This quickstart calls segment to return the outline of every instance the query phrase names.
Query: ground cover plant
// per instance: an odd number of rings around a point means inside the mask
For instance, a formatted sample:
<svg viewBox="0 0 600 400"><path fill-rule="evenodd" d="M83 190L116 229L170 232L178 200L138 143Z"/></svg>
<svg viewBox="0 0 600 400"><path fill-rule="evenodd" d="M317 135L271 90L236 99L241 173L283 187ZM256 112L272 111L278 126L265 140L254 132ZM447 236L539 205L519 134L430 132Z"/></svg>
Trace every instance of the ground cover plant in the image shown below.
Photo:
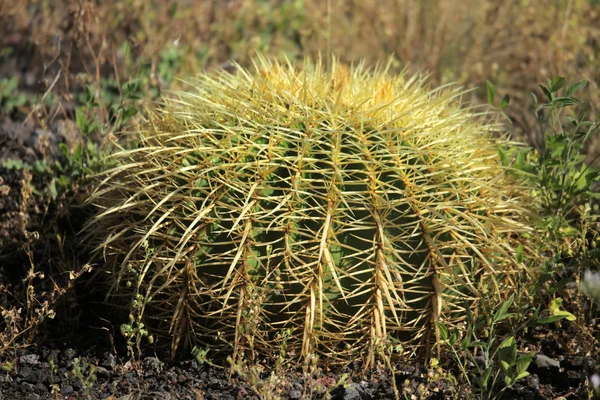
<svg viewBox="0 0 600 400"><path fill-rule="evenodd" d="M0 393L17 398L29 396L101 398L154 391L175 393L180 398L209 398L226 392L234 396L341 398L349 396L393 398L392 386L401 397L523 398L592 397L598 346L593 282L598 266L596 180L598 85L598 2L585 0L528 2L464 1L417 2L404 0L344 2L258 0L221 2L155 1L94 2L29 0L15 4L0 1L0 297L2 302L0 362L5 372L0 379ZM171 89L182 89L199 71L236 71L235 62L247 69L257 52L300 66L306 56L326 59L329 49L347 66L364 59L366 67L391 59L389 74L427 72L431 89L453 81L472 89L460 98L466 105L491 103L503 112L504 129L515 139L533 145L537 150L508 146L497 153L504 167L531 188L532 199L541 205L540 218L534 224L539 273L534 281L519 280L520 287L506 307L485 307L461 326L438 324L430 328L441 335L429 361L418 358L387 365L379 363L364 373L354 362L345 370L329 369L314 357L299 365L282 349L270 363L238 358L231 366L219 359L218 346L202 345L179 357L184 368L163 364L171 358L161 350L165 340L150 335L151 322L143 318L143 302L123 302L133 308L123 314L102 315L104 294L86 283L100 261L91 262L79 232L92 211L82 205L92 189L87 177L108 167L105 156L121 145L118 133L142 123L156 100ZM519 263L529 258L527 242L511 256ZM291 331L276 332L275 340L282 345L289 342ZM102 343L99 357L87 350L90 342ZM162 378L181 383L164 388L157 383ZM387 351L402 351L396 342Z"/></svg>

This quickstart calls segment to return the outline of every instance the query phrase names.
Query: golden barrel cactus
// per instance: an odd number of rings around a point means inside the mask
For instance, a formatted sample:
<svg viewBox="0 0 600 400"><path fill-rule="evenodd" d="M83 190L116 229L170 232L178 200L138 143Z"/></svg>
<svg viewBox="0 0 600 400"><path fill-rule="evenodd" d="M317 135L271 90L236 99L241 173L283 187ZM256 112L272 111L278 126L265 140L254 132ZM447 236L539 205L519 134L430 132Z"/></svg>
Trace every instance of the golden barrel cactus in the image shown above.
<svg viewBox="0 0 600 400"><path fill-rule="evenodd" d="M461 89L426 90L423 77L389 76L387 69L347 68L334 62L330 69L306 60L302 68L258 57L252 71L238 67L237 73L213 72L200 75L190 91L175 93L135 133L136 145L109 156L119 165L102 173L92 200L100 209L88 228L105 256L110 288L109 298L116 302L144 297L143 312L151 329L172 338L174 349L183 343L210 342L213 347L231 346L236 356L279 354L280 345L300 358L314 353L327 363L343 363L362 356L370 366L387 343L400 343L406 355L431 346L436 342L436 320L452 327L465 320L465 306L477 311L483 297L492 306L506 298L526 269L515 249L530 253L526 239L530 221L528 189L510 175L498 158L497 126L481 119L473 110L459 107Z"/></svg>

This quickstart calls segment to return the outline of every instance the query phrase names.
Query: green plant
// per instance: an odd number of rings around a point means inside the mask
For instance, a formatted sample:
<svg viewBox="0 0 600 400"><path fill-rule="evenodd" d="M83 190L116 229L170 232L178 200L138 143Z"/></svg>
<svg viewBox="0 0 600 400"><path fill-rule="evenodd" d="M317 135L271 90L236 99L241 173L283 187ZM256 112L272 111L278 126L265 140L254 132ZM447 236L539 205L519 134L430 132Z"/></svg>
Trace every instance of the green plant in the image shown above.
<svg viewBox="0 0 600 400"><path fill-rule="evenodd" d="M55 400L60 398L60 385L55 382L57 371L58 373L58 367L56 363L54 358L51 358L48 363L49 364L50 376L50 382L51 394L54 395Z"/></svg>
<svg viewBox="0 0 600 400"><path fill-rule="evenodd" d="M154 341L154 337L150 335L144 324L141 320L144 307L144 298L139 293L132 302L132 310L129 316L129 323L125 323L121 325L121 334L125 337L127 344L128 354L134 362L139 363L142 354L141 345L143 339L145 336L151 345Z"/></svg>
<svg viewBox="0 0 600 400"><path fill-rule="evenodd" d="M87 399L92 399L92 390L94 385L97 380L97 374L96 376L97 368L95 365L82 363L82 361L78 358L74 358L73 363L73 367L71 372L74 378L79 380L82 385Z"/></svg>
<svg viewBox="0 0 600 400"><path fill-rule="evenodd" d="M489 393L499 396L515 383L529 375L527 369L535 354L534 352L518 353L514 334L508 335L499 344L496 328L500 322L515 317L516 314L508 312L514 300L514 294L509 299L505 302L493 313L488 313L476 320L472 313L467 308L467 329L463 338L456 327L450 331L444 324L437 322L440 333L440 344L445 344L450 347L458 364L463 377L467 380L469 386L476 384L480 390L481 398L490 398ZM469 372L467 365L472 364L477 371L473 374ZM504 384L498 392L499 379L502 379ZM480 331L484 332L485 337L480 339ZM478 359L478 354L482 355Z"/></svg>
<svg viewBox="0 0 600 400"><path fill-rule="evenodd" d="M268 377L264 377L267 372L264 365L257 363L250 364L245 360L239 360L238 362L234 362L231 358L228 358L232 372L237 374L244 379L253 391L260 396L261 399L270 400L277 400L282 399L280 395L284 385L284 378L273 371L268 372Z"/></svg>
<svg viewBox="0 0 600 400"><path fill-rule="evenodd" d="M99 214L86 226L91 238L99 239L98 247L107 257L112 299L145 298L144 312L149 329L173 337L173 348L199 341L213 341L218 334L233 348L234 364L241 358L268 357L280 354L272 338L284 328L292 331L285 345L299 357L317 354L322 362L344 364L359 354L372 366L378 354L386 354L388 338L396 339L404 356L430 348L438 336L436 321L454 327L464 320L465 309L502 303L520 280L535 274L536 267L525 268L528 261L538 255L531 250L528 186L507 173L498 156L497 126L480 121L474 111L458 106L461 90L424 90L424 77L388 76L386 70L370 71L361 66L349 69L334 60L328 72L318 63L305 62L303 69L258 58L253 73L240 67L237 74L218 72L201 75L192 92L179 92L134 133L137 146L108 156L119 165L98 175L99 186L89 201L99 207ZM219 340L214 349L224 348Z"/></svg>
<svg viewBox="0 0 600 400"><path fill-rule="evenodd" d="M196 360L199 365L203 365L206 364L216 368L221 368L223 367L218 365L214 363L213 363L212 359L208 359L207 355L210 350L208 345L204 349L194 346L192 349L192 355Z"/></svg>
<svg viewBox="0 0 600 400"><path fill-rule="evenodd" d="M4 113L9 114L16 108L23 106L27 101L27 97L22 93L18 92L18 80L15 76L11 78L6 78L0 79L0 110Z"/></svg>
<svg viewBox="0 0 600 400"><path fill-rule="evenodd" d="M587 121L585 113L576 118L569 114L564 115L568 108L580 104L580 100L573 96L588 83L584 80L566 86L565 78L558 76L539 87L545 98L543 103L538 103L537 96L531 93L535 115L544 136L544 144L540 151L529 152L523 149L518 152L515 158L509 156L501 149L501 156L505 165L513 163L516 172L536 186L533 195L540 202L541 227L546 236L546 242L550 242L555 250L573 254L587 246L586 235L589 231L593 216L584 210L586 206L590 208L593 200L600 198L600 193L594 188L600 180L600 174L594 164L598 156L588 162L584 151L592 135L599 127L598 121ZM580 229L585 224L584 231ZM583 236L583 240L576 240Z"/></svg>

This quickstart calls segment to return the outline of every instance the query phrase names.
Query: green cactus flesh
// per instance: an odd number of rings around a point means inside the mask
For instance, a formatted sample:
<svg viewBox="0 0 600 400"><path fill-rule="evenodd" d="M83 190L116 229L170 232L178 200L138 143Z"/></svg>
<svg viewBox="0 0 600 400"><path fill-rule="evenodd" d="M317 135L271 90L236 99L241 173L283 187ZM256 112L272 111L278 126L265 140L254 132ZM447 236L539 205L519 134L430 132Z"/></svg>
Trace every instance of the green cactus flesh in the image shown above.
<svg viewBox="0 0 600 400"><path fill-rule="evenodd" d="M484 122L470 109L459 108L460 89L425 90L423 77L390 76L385 69L347 68L335 63L327 72L319 63L306 62L300 71L288 64L257 58L253 72L240 67L236 74L208 73L200 76L192 92L176 93L135 133L136 147L113 154L120 166L103 173L92 201L101 209L89 228L107 259L111 287L109 299L130 301L139 293L145 297L144 313L151 327L173 339L173 346L213 340L213 346L232 346L235 354L268 356L281 346L282 332L288 331L287 354L316 354L331 363L343 363L359 356L371 364L383 347L395 338L408 354L436 343L436 320L455 327L465 320L465 306L476 312L482 298L493 305L507 296L525 267L515 259L515 248L524 244L529 220L527 189L508 175L499 161L494 124Z"/></svg>

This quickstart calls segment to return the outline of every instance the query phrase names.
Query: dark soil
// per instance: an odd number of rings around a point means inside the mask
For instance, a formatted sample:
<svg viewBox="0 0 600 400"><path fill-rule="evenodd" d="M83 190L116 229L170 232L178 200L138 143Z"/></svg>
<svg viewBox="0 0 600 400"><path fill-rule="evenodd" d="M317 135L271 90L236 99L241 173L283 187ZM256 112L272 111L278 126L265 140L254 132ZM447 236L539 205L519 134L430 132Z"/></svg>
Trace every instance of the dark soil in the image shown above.
<svg viewBox="0 0 600 400"><path fill-rule="evenodd" d="M51 344L43 344L19 351L16 355L14 368L11 372L0 375L0 400L7 399L129 399L262 399L246 380L234 374L230 379L228 370L199 364L196 360L171 361L156 355L143 357L139 363L133 363L100 345L89 345L94 340L88 336L83 344L76 341ZM301 373L288 373L281 381L280 386L274 388L283 399L338 399L343 400L394 399L391 377L382 368L364 373L357 369L349 368L345 371L351 377L340 385L341 372L320 372L304 380ZM540 356L530 368L531 375L505 394L504 399L519 399L588 398L585 383L588 372L594 368L595 358L580 356L559 356L555 358ZM406 365L398 367L396 381L400 390L408 398L444 399L449 398L473 398L470 388L458 389L447 380L427 381L427 369ZM74 363L77 358L84 368L83 377L74 377ZM96 380L86 384L86 380L90 375L89 366L94 366ZM269 373L261 377L266 381Z"/></svg>

